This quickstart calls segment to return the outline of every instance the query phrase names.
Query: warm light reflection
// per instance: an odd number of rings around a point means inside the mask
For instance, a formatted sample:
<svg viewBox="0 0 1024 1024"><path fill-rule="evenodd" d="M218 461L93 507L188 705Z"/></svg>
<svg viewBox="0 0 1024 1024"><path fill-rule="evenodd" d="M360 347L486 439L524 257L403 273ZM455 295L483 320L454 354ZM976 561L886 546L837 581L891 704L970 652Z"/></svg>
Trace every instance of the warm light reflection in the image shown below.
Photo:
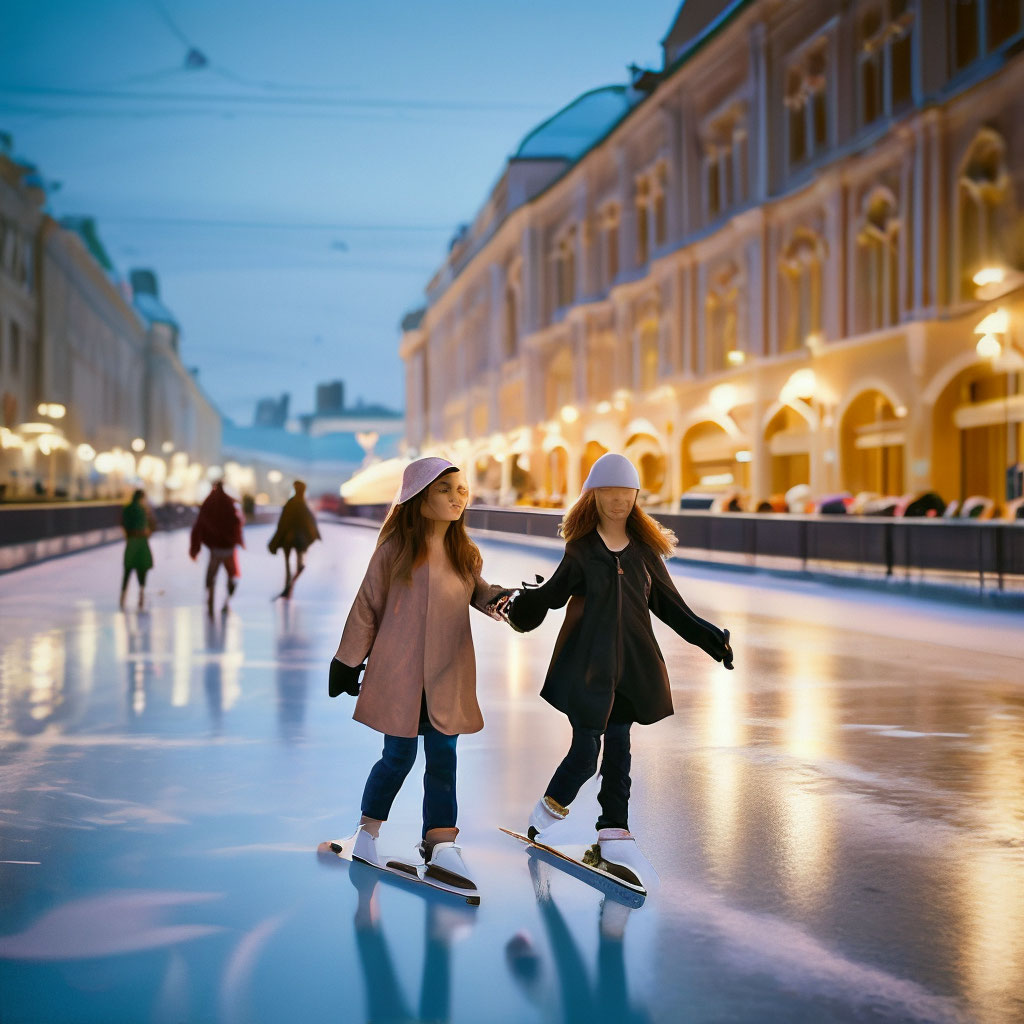
<svg viewBox="0 0 1024 1024"><path fill-rule="evenodd" d="M837 676L834 655L818 646L824 639L812 631L792 626L781 639L787 685L783 695L785 719L783 741L786 751L793 757L812 766L819 761L835 757L838 725L833 682ZM783 847L781 869L784 882L791 899L800 904L812 906L828 891L832 867L835 824L829 810L827 794L817 786L818 777L800 768L780 778L778 796L779 836Z"/></svg>
<svg viewBox="0 0 1024 1024"><path fill-rule="evenodd" d="M521 639L517 634L507 638L507 656L506 665L508 692L510 697L518 697L522 691L524 683L524 663Z"/></svg>
<svg viewBox="0 0 1024 1024"><path fill-rule="evenodd" d="M242 631L241 620L234 616L230 616L225 623L224 634L224 649L220 657L222 686L221 708L226 711L231 709L237 701L241 694L240 680L242 667L244 663L244 652L242 646Z"/></svg>
<svg viewBox="0 0 1024 1024"><path fill-rule="evenodd" d="M97 637L99 625L95 607L90 601L83 601L78 604L79 618L77 637L78 679L80 689L84 692L91 692L94 684L94 672L98 646Z"/></svg>
<svg viewBox="0 0 1024 1024"><path fill-rule="evenodd" d="M29 716L36 721L45 721L53 716L63 701L64 667L65 657L61 632L53 630L32 637L29 658Z"/></svg>
<svg viewBox="0 0 1024 1024"><path fill-rule="evenodd" d="M1024 819L1024 722L1018 715L991 715L980 740L983 762L977 775L981 787L975 795L975 808L993 842L962 859L962 906L955 909L964 924L962 952L965 989L973 1005L1005 1004L1016 993L1024 992L1024 889L1021 885L1019 847Z"/></svg>
<svg viewBox="0 0 1024 1024"><path fill-rule="evenodd" d="M710 686L703 725L703 742L710 749L706 793L706 854L711 871L722 881L728 881L733 875L741 846L737 838L741 815L740 780L742 766L737 750L746 744L747 695L734 674L723 670L715 673Z"/></svg>
<svg viewBox="0 0 1024 1024"><path fill-rule="evenodd" d="M171 701L173 707L185 707L189 704L192 653L191 615L189 607L177 607L174 611L173 663L173 677Z"/></svg>

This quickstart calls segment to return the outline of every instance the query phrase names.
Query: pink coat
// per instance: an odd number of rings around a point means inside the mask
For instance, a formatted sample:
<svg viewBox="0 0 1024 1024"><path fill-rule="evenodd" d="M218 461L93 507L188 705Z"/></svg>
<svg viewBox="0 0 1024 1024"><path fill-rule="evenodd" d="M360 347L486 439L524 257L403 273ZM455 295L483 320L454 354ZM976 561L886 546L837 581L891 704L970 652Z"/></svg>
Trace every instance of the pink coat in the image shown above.
<svg viewBox="0 0 1024 1024"><path fill-rule="evenodd" d="M422 696L425 692L430 721L437 730L448 735L478 732L484 725L476 694L476 665L468 611L470 604L480 610L502 590L476 576L472 585L456 573L443 552L413 568L411 583L389 579L395 544L390 540L375 550L346 623L336 657L347 666L358 666L369 655L353 719L385 734L413 738L418 732Z"/></svg>

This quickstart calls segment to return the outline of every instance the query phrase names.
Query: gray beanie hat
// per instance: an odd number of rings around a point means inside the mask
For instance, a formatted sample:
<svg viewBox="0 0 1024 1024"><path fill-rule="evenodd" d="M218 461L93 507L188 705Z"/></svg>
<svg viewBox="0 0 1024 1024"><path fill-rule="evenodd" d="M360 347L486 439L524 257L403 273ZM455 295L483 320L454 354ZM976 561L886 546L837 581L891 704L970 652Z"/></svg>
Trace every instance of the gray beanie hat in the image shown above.
<svg viewBox="0 0 1024 1024"><path fill-rule="evenodd" d="M622 455L613 453L606 453L595 462L583 486L583 492L600 487L623 487L640 490L640 482L637 470L629 460Z"/></svg>

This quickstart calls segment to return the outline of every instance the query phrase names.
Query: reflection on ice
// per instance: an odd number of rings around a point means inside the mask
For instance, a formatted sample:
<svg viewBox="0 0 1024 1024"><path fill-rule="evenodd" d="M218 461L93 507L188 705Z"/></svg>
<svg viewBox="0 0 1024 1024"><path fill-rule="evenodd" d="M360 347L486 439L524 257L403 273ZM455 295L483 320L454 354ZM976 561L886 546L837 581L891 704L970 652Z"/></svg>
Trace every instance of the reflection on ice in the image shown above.
<svg viewBox="0 0 1024 1024"><path fill-rule="evenodd" d="M64 904L43 914L29 927L18 933L0 936L0 959L31 961L81 960L119 955L175 945L214 934L222 930L221 926L213 924L171 924L165 920L175 908L217 900L216 893L161 891L127 891L110 893Z"/></svg>
<svg viewBox="0 0 1024 1024"><path fill-rule="evenodd" d="M678 714L635 732L631 821L664 883L637 911L624 908L564 870L550 871L496 829L521 824L570 738L566 722L538 698L559 621L523 637L474 616L484 731L460 741L460 826L484 899L475 910L398 881L352 873L332 854L332 872L316 871L304 850L357 814L365 767L379 752L377 737L351 721L352 701L325 697L325 671L374 540L373 532L322 523L324 543L310 560L298 599L270 603L281 581L253 526L242 585L228 616L205 620L201 566L188 563L179 536L156 536L156 585L149 614L122 613L93 587L107 572L113 549L84 554L4 578L0 607L0 983L4 1019L80 1019L270 1021L375 1013L483 1024L494 1018L525 1024L566 1020L675 1021L683 1005L699 1020L973 1021L988 1024L1015 1019L1024 982L1024 706L1020 694L1019 621L915 603L905 619L899 603L852 600L837 589L789 599L788 585L707 573L686 583L696 611L728 621L743 657L732 674L679 644L665 643ZM484 543L489 578L514 582L530 566L549 574L556 555ZM420 788L410 784L396 802L388 834L409 844L419 832ZM584 789L568 822L591 837L597 799Z"/></svg>

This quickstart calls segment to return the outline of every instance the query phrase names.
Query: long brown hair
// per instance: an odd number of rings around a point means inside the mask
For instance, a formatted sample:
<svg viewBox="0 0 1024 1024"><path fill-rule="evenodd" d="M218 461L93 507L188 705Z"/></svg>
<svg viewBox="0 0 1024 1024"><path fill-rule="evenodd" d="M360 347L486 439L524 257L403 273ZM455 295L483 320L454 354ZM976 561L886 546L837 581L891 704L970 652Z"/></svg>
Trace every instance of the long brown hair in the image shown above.
<svg viewBox="0 0 1024 1024"><path fill-rule="evenodd" d="M664 557L673 553L677 543L674 533L661 525L635 502L626 523L627 533L631 539L651 549L657 554ZM598 528L600 520L594 488L583 493L566 513L559 527L559 532L568 543Z"/></svg>
<svg viewBox="0 0 1024 1024"><path fill-rule="evenodd" d="M377 540L377 547L394 537L397 547L391 570L391 579L411 583L412 570L426 559L427 551L427 540L432 521L422 515L421 509L430 485L405 503L393 505L384 522ZM482 554L466 532L464 511L459 519L450 523L444 537L444 546L450 562L457 573L470 583L482 567ZM457 471L451 468L440 476Z"/></svg>

